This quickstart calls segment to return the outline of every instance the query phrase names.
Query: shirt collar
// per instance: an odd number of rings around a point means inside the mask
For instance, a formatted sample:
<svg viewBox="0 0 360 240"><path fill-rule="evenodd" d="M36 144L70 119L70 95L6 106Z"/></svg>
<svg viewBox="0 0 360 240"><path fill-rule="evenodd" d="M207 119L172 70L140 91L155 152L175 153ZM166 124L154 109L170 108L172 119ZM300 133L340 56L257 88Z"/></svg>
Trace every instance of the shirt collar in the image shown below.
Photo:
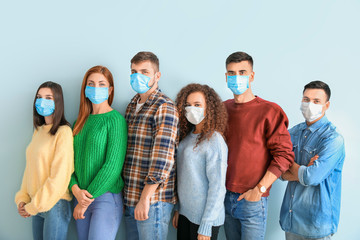
<svg viewBox="0 0 360 240"><path fill-rule="evenodd" d="M320 128L321 127L325 124L329 122L329 121L325 115L322 118L307 128L312 132L313 132ZM305 126L307 126L306 124Z"/></svg>
<svg viewBox="0 0 360 240"><path fill-rule="evenodd" d="M159 93L161 93L161 90L158 88L156 88L151 94L145 102L144 105L146 104L151 105L158 97ZM131 102L131 104L137 104L139 99L140 99L140 94L136 94L133 98Z"/></svg>

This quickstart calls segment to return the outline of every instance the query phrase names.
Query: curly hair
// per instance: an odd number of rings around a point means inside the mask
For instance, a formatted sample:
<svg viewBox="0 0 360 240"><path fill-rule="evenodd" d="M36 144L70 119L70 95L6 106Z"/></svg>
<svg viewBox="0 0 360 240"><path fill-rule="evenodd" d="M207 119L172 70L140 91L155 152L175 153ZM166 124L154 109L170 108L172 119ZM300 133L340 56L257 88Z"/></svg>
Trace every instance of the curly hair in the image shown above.
<svg viewBox="0 0 360 240"><path fill-rule="evenodd" d="M190 94L195 92L199 92L203 93L205 97L206 107L206 115L203 121L205 121L203 127L199 136L195 147L199 145L204 139L209 139L215 131L219 132L223 137L227 126L227 119L228 117L226 109L221 99L215 91L215 90L207 85L195 84L189 84L180 90L176 98L176 105L178 110L179 116L179 132L180 140L184 139L194 128L195 126L187 120L185 116L186 112L185 110L187 98Z"/></svg>

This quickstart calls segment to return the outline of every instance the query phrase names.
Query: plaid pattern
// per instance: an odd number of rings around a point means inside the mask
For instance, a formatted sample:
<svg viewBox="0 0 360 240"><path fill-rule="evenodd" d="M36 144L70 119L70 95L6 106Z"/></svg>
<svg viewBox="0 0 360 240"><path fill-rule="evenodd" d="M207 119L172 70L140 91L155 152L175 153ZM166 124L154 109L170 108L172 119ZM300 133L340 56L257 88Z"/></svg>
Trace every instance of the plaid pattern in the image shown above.
<svg viewBox="0 0 360 240"><path fill-rule="evenodd" d="M125 117L128 124L128 144L126 157L123 170L123 175L125 184L124 189L124 204L131 207L136 206L140 198L145 183L148 184L160 184L153 195L150 200L150 205L159 201L168 202L175 204L177 201L177 197L175 187L176 172L175 163L175 157L178 140L177 134L178 118L178 114L175 106L172 100L166 96L157 88L149 97L140 110L136 114L136 106L140 96L138 94L132 99L127 108Z"/></svg>

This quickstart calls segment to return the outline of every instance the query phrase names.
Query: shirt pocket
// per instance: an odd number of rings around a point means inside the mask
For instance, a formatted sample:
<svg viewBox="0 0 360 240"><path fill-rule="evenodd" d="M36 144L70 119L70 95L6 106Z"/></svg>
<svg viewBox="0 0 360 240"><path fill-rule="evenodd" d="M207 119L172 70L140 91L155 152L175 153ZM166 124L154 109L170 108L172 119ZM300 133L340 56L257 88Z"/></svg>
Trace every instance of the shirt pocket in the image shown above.
<svg viewBox="0 0 360 240"><path fill-rule="evenodd" d="M317 153L316 148L314 147L308 146L304 146L303 150L303 154L302 163L304 165L308 165L310 161L310 159L316 155Z"/></svg>

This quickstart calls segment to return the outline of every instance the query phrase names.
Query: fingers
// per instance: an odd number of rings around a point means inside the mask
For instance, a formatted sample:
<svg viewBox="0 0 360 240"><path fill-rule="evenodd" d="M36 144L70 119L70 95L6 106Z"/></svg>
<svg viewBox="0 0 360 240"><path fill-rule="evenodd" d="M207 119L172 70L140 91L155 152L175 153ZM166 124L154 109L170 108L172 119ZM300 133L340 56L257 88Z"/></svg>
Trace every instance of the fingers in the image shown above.
<svg viewBox="0 0 360 240"><path fill-rule="evenodd" d="M86 197L87 197L90 199L94 197L86 190L83 190L84 193Z"/></svg>
<svg viewBox="0 0 360 240"><path fill-rule="evenodd" d="M75 220L84 219L85 219L84 214L86 210L85 208L85 210L80 206L82 205L77 204L75 208L74 209L73 216Z"/></svg>
<svg viewBox="0 0 360 240"><path fill-rule="evenodd" d="M210 240L210 237L208 236L203 235L199 234L198 235L197 239L200 240Z"/></svg>
<svg viewBox="0 0 360 240"><path fill-rule="evenodd" d="M175 229L179 228L178 227L178 218L176 214L175 213L172 220L172 224Z"/></svg>
<svg viewBox="0 0 360 240"><path fill-rule="evenodd" d="M245 194L241 194L237 200L238 201L242 200L244 198Z"/></svg>
<svg viewBox="0 0 360 240"><path fill-rule="evenodd" d="M135 209L134 216L135 214L135 219L139 221L143 221L148 219L149 217L148 218L148 213L146 211L142 211L138 210Z"/></svg>

